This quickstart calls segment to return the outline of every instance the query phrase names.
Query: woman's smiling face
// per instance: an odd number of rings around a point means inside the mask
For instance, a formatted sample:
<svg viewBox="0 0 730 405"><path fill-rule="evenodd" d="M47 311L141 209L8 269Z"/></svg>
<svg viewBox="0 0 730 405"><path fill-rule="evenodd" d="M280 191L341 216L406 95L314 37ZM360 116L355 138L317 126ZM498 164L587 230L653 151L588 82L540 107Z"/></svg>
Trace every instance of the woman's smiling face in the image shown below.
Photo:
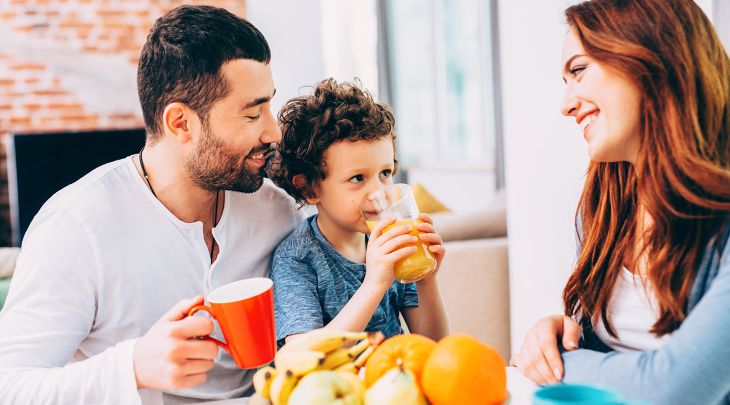
<svg viewBox="0 0 730 405"><path fill-rule="evenodd" d="M613 162L622 161L635 162L639 146L639 125L641 96L638 88L625 75L587 55L573 29L566 34L562 54L563 76L566 86L561 110L563 115L575 117L583 138L587 141L590 159L599 162Z"/></svg>

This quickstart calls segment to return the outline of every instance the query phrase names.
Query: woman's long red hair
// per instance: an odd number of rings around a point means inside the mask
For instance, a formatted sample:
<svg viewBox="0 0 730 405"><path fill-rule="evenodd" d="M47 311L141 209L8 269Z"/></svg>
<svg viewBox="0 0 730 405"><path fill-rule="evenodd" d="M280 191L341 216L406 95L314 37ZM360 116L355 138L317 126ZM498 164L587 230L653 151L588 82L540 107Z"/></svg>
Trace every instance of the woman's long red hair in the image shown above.
<svg viewBox="0 0 730 405"><path fill-rule="evenodd" d="M563 293L566 314L596 319L599 315L610 334L616 335L607 316L608 302L620 270L625 263L636 266L636 257L647 256L647 276L657 300L659 316L651 331L657 335L667 334L678 328L686 316L688 298L704 253L714 244L730 218L730 144L728 140L730 113L730 64L728 56L710 22L693 0L593 0L566 9L567 22L589 55L597 61L612 68L634 82L641 92L639 148L636 162L590 163L576 218L580 244L579 259ZM651 225L638 236L637 218L639 206L651 220ZM639 254L635 251L636 241L643 241Z"/></svg>

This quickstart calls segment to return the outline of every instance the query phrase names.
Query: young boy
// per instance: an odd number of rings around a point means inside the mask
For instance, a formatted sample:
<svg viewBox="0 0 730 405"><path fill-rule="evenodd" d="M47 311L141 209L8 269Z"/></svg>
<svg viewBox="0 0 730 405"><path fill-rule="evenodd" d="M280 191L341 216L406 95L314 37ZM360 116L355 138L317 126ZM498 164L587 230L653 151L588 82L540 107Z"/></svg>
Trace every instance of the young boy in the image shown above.
<svg viewBox="0 0 730 405"><path fill-rule="evenodd" d="M430 218L422 214L418 223L419 237L408 235L412 228L409 224L381 231L395 220L383 220L367 235L368 229L359 208L367 196L384 185L393 184L392 175L396 172L394 118L387 106L375 102L370 94L357 86L328 79L317 84L313 95L294 98L285 105L279 115L283 138L279 146L277 168L274 181L300 203L316 205L318 213L305 220L275 251L270 272L274 287L277 340L282 344L302 333L324 327L350 331L381 331L388 337L403 333L398 315L403 315L409 330L437 340L448 334L449 326L436 279L436 272L417 283L402 284L394 280L394 263L414 253L416 248L408 245L420 239L427 243L439 266L445 253L441 238L435 232Z"/></svg>

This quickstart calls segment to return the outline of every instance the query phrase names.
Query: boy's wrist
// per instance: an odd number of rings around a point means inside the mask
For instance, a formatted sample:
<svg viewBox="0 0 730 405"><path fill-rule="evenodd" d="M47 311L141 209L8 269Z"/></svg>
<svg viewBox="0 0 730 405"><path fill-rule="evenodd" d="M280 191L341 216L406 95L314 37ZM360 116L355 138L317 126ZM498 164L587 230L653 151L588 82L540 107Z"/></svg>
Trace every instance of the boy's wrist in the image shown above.
<svg viewBox="0 0 730 405"><path fill-rule="evenodd" d="M391 284L386 284L379 280L370 279L366 276L362 284L361 288L369 292L380 294L381 296L389 289Z"/></svg>
<svg viewBox="0 0 730 405"><path fill-rule="evenodd" d="M437 285L437 280L436 275L435 273L423 279L416 282L416 286L422 288L429 288L436 287Z"/></svg>

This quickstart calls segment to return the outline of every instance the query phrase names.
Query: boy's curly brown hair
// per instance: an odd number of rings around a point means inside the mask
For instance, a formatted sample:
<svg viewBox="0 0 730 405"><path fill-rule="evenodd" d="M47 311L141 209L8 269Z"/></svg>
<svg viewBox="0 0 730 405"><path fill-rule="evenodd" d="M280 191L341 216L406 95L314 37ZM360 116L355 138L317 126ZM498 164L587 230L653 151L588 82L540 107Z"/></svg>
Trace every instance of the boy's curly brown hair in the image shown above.
<svg viewBox="0 0 730 405"><path fill-rule="evenodd" d="M386 104L376 102L368 91L361 88L359 84L339 83L333 79L327 79L320 82L315 86L313 95L296 97L288 101L281 110L278 117L282 132L282 138L272 165L271 179L302 205L306 204L306 198L315 198L314 187L317 181L325 179L325 174L323 157L329 146L339 141L377 140L387 137L392 138L395 152L395 122L393 114ZM293 177L302 174L307 182L298 188L293 182ZM397 171L397 159L394 167Z"/></svg>

